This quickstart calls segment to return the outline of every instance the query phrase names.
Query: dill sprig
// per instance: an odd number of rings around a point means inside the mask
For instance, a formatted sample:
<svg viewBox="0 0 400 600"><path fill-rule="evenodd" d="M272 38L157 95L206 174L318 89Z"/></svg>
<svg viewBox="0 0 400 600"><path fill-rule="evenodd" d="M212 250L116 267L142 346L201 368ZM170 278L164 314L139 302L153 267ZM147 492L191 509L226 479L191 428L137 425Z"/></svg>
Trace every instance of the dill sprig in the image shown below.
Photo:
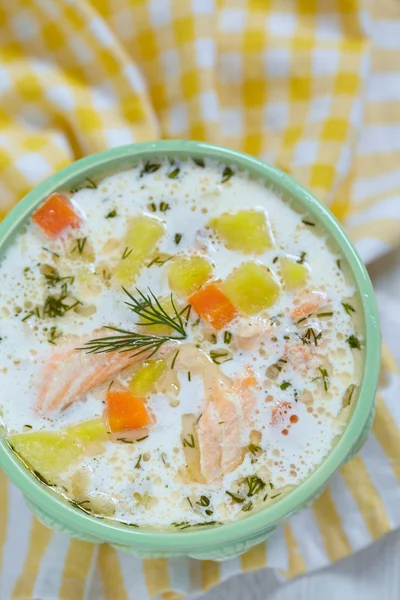
<svg viewBox="0 0 400 600"><path fill-rule="evenodd" d="M254 475L246 477L245 482L247 484L248 488L247 496L250 497L254 496L256 494L260 491L264 489L266 485L264 481L256 475Z"/></svg>
<svg viewBox="0 0 400 600"><path fill-rule="evenodd" d="M185 328L187 324L186 316L190 309L190 304L179 312L171 295L171 303L173 314L171 315L165 310L157 298L149 288L149 295L146 295L138 289L139 300L124 288L122 288L129 300L124 303L142 320L134 324L142 326L166 325L179 335L150 335L109 326L103 328L118 334L88 341L83 348L78 350L86 350L88 354L93 354L117 352L121 353L132 352L131 357L139 355L146 352L150 352L149 358L155 354L166 341L173 340L184 340L187 336Z"/></svg>

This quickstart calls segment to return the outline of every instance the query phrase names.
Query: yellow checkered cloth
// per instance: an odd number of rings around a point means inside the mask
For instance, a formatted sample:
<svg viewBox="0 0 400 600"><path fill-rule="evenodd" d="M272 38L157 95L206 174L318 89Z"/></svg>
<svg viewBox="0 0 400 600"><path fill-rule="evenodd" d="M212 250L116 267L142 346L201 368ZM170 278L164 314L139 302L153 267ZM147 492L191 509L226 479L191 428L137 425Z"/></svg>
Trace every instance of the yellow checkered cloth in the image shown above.
<svg viewBox="0 0 400 600"><path fill-rule="evenodd" d="M400 245L400 3L393 0L311 0L0 0L0 211L3 216L32 186L73 160L108 147L157 138L180 138L206 140L255 154L285 170L325 201L348 229L366 263ZM54 534L31 517L19 493L0 472L0 596L2 600L35 598L137 600L158 596L170 600L211 587L232 574L268 566L277 568L289 578L347 556L400 525L400 456L399 415L400 373L389 350L385 347L382 384L372 435L359 456L343 467L317 502L279 529L271 539L238 558L221 563L183 558L143 560L120 554L106 545L98 546Z"/></svg>

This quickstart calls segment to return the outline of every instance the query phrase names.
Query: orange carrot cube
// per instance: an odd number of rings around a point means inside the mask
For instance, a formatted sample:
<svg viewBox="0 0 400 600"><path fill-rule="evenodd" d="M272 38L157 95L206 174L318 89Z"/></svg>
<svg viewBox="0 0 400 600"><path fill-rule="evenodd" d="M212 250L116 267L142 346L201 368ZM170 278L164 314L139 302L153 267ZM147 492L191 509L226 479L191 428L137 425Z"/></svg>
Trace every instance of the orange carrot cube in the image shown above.
<svg viewBox="0 0 400 600"><path fill-rule="evenodd" d="M106 396L107 414L109 427L112 433L142 428L150 424L151 420L144 403L142 399L135 397L128 391L109 391Z"/></svg>
<svg viewBox="0 0 400 600"><path fill-rule="evenodd" d="M215 283L210 283L195 293L189 298L189 302L199 316L205 320L215 329L219 330L223 328L234 319L237 314L237 310L229 299L220 289Z"/></svg>
<svg viewBox="0 0 400 600"><path fill-rule="evenodd" d="M66 197L59 193L54 193L47 199L43 205L39 207L32 217L33 222L39 226L48 237L55 237L68 227L78 227L80 223L80 217L73 209L72 205Z"/></svg>

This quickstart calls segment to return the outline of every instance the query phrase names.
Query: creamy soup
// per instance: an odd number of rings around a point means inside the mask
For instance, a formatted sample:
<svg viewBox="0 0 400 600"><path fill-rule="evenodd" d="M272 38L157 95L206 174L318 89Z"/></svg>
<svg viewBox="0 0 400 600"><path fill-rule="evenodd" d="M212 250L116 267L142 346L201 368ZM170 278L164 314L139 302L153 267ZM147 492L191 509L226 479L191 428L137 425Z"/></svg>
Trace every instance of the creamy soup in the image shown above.
<svg viewBox="0 0 400 600"><path fill-rule="evenodd" d="M232 522L280 500L318 467L337 441L349 417L360 380L363 351L360 308L354 283L346 273L346 263L318 223L260 182L233 167L202 160L177 161L163 159L142 163L97 182L88 179L75 189L50 196L31 217L5 253L0 266L0 402L3 433L12 449L42 483L65 497L79 510L133 526L185 528Z"/></svg>

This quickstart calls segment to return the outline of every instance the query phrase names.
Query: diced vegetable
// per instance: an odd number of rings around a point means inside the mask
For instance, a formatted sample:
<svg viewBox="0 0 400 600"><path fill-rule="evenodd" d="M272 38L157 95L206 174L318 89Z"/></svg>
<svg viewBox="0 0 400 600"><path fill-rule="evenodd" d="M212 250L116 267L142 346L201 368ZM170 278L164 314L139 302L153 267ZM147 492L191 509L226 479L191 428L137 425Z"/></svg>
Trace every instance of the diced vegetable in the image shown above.
<svg viewBox="0 0 400 600"><path fill-rule="evenodd" d="M52 238L57 236L64 230L69 227L78 227L80 223L80 218L73 208L68 199L60 193L53 193L43 205L36 210L32 217L33 222L37 224L47 236Z"/></svg>
<svg viewBox="0 0 400 600"><path fill-rule="evenodd" d="M108 437L104 421L102 418L96 418L73 425L65 427L66 434L67 433L75 438L82 443L99 442L97 443L107 442Z"/></svg>
<svg viewBox="0 0 400 600"><path fill-rule="evenodd" d="M116 268L116 275L118 282L124 285L128 285L133 282L143 264L144 260L154 251L158 242L164 233L164 225L158 219L143 215L132 218L129 225L124 244L124 248L121 259Z"/></svg>
<svg viewBox="0 0 400 600"><path fill-rule="evenodd" d="M146 408L142 399L134 396L130 391L109 391L106 396L107 410L107 414L110 431L114 433L134 429L138 429L146 426L150 424L151 420Z"/></svg>
<svg viewBox="0 0 400 600"><path fill-rule="evenodd" d="M12 435L9 439L9 443L22 458L36 471L45 479L50 483L55 483L59 481L61 473L65 472L72 463L76 461L82 456L83 448L78 439L64 432L46 431L40 431L36 432Z"/></svg>
<svg viewBox="0 0 400 600"><path fill-rule="evenodd" d="M140 316L138 322L140 324L142 324L142 332L146 334L157 335L159 336L170 335L174 332L173 328L165 324L161 324L147 325L149 321L144 316ZM176 315L172 305L172 300L178 313L185 308L173 297L171 301L171 296L166 297L162 297L158 299L159 303L166 312L168 316L172 318L176 317Z"/></svg>
<svg viewBox="0 0 400 600"><path fill-rule="evenodd" d="M234 319L237 314L237 310L230 300L218 286L214 283L210 283L191 296L189 302L198 315L205 320L214 328L218 330L223 328Z"/></svg>
<svg viewBox="0 0 400 600"><path fill-rule="evenodd" d="M306 266L295 261L287 257L280 258L281 273L287 289L292 290L301 286L305 284L309 272Z"/></svg>
<svg viewBox="0 0 400 600"><path fill-rule="evenodd" d="M265 214L263 211L245 210L233 214L225 213L211 220L210 225L219 235L224 241L227 247L232 250L237 250L247 254L260 254L272 246L272 242Z"/></svg>
<svg viewBox="0 0 400 600"><path fill-rule="evenodd" d="M145 397L155 392L156 391L155 387L157 382L164 373L166 369L166 362L162 359L144 362L139 368L133 376L129 384L129 387L133 395L139 397Z"/></svg>
<svg viewBox="0 0 400 600"><path fill-rule="evenodd" d="M169 287L175 292L185 297L199 288L210 278L212 267L211 263L207 258L200 256L178 256L172 259L168 266L168 273Z"/></svg>
<svg viewBox="0 0 400 600"><path fill-rule="evenodd" d="M222 288L233 304L244 313L248 315L253 315L273 305L279 296L280 289L279 285L270 271L263 265L252 262L246 262L233 271L222 285Z"/></svg>

